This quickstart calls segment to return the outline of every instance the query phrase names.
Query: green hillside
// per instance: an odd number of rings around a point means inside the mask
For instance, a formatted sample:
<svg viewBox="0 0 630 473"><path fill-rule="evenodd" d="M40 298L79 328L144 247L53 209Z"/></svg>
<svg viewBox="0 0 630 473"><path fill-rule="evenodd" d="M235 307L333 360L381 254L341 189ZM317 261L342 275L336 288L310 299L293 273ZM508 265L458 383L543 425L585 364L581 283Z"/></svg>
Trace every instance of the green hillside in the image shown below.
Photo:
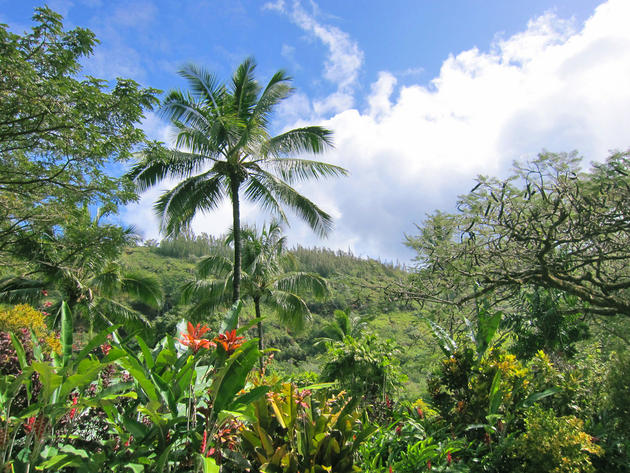
<svg viewBox="0 0 630 473"><path fill-rule="evenodd" d="M388 287L406 279L408 275L406 269L372 259L359 258L347 252L318 248L297 247L290 251L297 261L299 271L316 273L327 279L331 292L330 296L321 301L311 297L307 301L313 318L302 332L290 331L278 321L274 314L264 307L266 347L276 349L274 368L286 374L295 374L307 371L320 372L324 345L316 346L317 339L324 335L322 329L333 320L334 310L342 310L354 316L363 316L369 320L367 329L382 338L395 340L400 347L400 368L409 378L407 396L414 397L420 393L423 380L431 369L431 362L439 358L437 349L425 324L416 316L417 310L410 304L392 301L386 293ZM150 241L143 246L127 247L122 260L129 269L147 272L159 278L165 294L165 304L161 310L152 314L156 340L168 332L174 334L178 322L183 318L198 321L214 320L212 314L188 314L187 307L178 306L182 285L194 279L197 264L203 256L211 254L225 254L230 251L219 240L207 235L182 237L176 240ZM246 318L254 318L253 305L245 306ZM251 328L251 337L257 336Z"/></svg>

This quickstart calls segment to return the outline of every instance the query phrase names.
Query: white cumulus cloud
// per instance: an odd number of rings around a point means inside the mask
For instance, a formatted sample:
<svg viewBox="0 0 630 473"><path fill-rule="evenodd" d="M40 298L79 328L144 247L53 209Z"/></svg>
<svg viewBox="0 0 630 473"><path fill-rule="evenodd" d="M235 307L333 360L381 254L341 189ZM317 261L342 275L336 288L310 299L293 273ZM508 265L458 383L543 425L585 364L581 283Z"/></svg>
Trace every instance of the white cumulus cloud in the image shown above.
<svg viewBox="0 0 630 473"><path fill-rule="evenodd" d="M347 178L303 184L299 189L335 217L335 230L326 241L318 240L311 230L294 218L288 233L291 244L316 245L353 251L357 254L407 262L413 255L402 244L405 233L413 233L426 214L436 209L453 210L457 195L472 189L476 174L504 175L514 159L531 158L544 149L556 152L578 149L588 161L604 159L609 150L630 148L630 89L627 85L630 69L630 1L611 0L599 6L582 26L549 14L531 20L523 31L508 38L498 39L487 52L475 48L454 53L443 61L439 74L427 85L398 86L395 72L382 71L365 96L366 109L353 108L353 99L363 56L357 44L345 32L318 22L297 3L276 2L272 6L322 41L328 52L323 75L337 85L337 91L325 100L296 94L279 115L287 128L306 124L307 118L334 131L336 149L318 158L347 168L352 174ZM231 224L228 207L223 207L217 215L196 219L193 229L219 234ZM245 221L264 219L255 207L244 206ZM326 112L326 121L314 119Z"/></svg>
<svg viewBox="0 0 630 473"><path fill-rule="evenodd" d="M630 89L627 85L630 74L630 1L612 0L599 7L585 24L579 26L550 14L531 20L524 31L495 43L488 52L473 48L445 58L439 74L428 86L414 85L396 88L396 77L385 70L371 86L367 110L348 109L331 117L321 124L334 130L336 148L323 159L350 169L352 177L336 181L308 184L302 189L317 202L326 202L340 214L334 234L322 244L342 249L350 248L358 254L406 261L413 255L401 244L405 233L413 233L426 214L438 208L453 210L457 195L468 191L474 184L473 179L478 173L504 175L514 159L531 158L544 149L555 152L579 150L587 161L604 159L610 149L630 148ZM304 226L298 226L290 233L294 241L318 243Z"/></svg>
<svg viewBox="0 0 630 473"><path fill-rule="evenodd" d="M313 108L316 114L321 115L340 112L354 105L354 90L357 84L360 70L363 63L363 52L355 41L346 33L334 26L323 23L317 19L317 5L311 2L314 12L308 12L299 0L294 0L290 7L282 0L278 0L264 4L263 9L275 11L288 16L290 20L311 36L323 43L327 50L327 57L324 65L323 78L336 86L336 91L328 96L316 99L313 104ZM282 54L287 54L284 46Z"/></svg>

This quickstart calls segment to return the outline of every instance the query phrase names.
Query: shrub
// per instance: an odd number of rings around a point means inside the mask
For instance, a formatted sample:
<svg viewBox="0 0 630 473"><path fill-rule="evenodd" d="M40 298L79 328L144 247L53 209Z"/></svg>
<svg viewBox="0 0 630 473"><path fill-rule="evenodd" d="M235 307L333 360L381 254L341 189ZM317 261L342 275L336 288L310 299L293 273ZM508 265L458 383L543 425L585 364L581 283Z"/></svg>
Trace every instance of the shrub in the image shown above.
<svg viewBox="0 0 630 473"><path fill-rule="evenodd" d="M591 456L598 456L603 454L603 449L594 443L595 438L583 431L583 421L573 416L557 417L553 411L534 406L527 411L525 419L525 432L518 436L512 445L508 455L518 463L520 471L524 473L586 473L595 471L591 462Z"/></svg>

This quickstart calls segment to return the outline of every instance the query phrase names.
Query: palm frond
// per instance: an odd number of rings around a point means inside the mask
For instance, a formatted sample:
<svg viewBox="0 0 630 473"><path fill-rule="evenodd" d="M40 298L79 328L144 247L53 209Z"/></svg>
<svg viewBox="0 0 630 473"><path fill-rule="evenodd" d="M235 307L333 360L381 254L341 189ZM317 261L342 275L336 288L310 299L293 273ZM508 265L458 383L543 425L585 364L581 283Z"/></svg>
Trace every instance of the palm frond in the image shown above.
<svg viewBox="0 0 630 473"><path fill-rule="evenodd" d="M325 236L332 228L332 219L330 215L322 210L315 204L307 198L301 195L289 185L273 175L264 171L258 176L262 184L266 186L275 197L290 207L317 233L321 236Z"/></svg>
<svg viewBox="0 0 630 473"><path fill-rule="evenodd" d="M269 292L265 297L263 302L273 308L276 312L280 320L286 325L294 329L299 331L303 329L306 322L311 319L311 314L305 301L296 294L279 290L275 290Z"/></svg>
<svg viewBox="0 0 630 473"><path fill-rule="evenodd" d="M197 97L205 103L213 107L211 109L214 117L219 117L223 114L221 109L226 93L225 86L217 81L216 77L205 69L194 64L188 63L178 72L181 76L187 79L191 88Z"/></svg>
<svg viewBox="0 0 630 473"><path fill-rule="evenodd" d="M292 158L274 158L266 161L265 164L279 174L284 181L290 183L312 179L317 179L329 177L334 177L345 176L349 173L344 168L334 165L317 161Z"/></svg>
<svg viewBox="0 0 630 473"><path fill-rule="evenodd" d="M302 294L308 292L312 293L316 298L323 298L328 296L330 292L328 285L325 279L318 274L302 272L294 272L280 275L274 283L274 286L283 291L298 293Z"/></svg>
<svg viewBox="0 0 630 473"><path fill-rule="evenodd" d="M256 66L254 59L250 57L243 61L238 67L233 77L232 81L233 113L246 124L255 106L260 87L254 77L254 73Z"/></svg>
<svg viewBox="0 0 630 473"><path fill-rule="evenodd" d="M138 272L124 272L121 281L121 289L124 293L154 309L158 309L163 304L163 292L160 283L157 278L152 275L143 274Z"/></svg>
<svg viewBox="0 0 630 473"><path fill-rule="evenodd" d="M223 280L216 279L210 280L199 280L188 282L183 286L181 295L180 302L192 305L188 311L189 316L193 320L199 320L213 314L217 309L227 307L231 301L231 278L227 278Z"/></svg>
<svg viewBox="0 0 630 473"><path fill-rule="evenodd" d="M244 197L252 202L259 204L263 210L269 211L283 222L288 222L286 215L276 199L263 182L254 175L250 175L247 181L247 184L244 191Z"/></svg>
<svg viewBox="0 0 630 473"><path fill-rule="evenodd" d="M294 89L287 84L292 80L283 70L279 70L274 74L261 94L251 117L262 126L265 127L272 112L274 106L290 95Z"/></svg>
<svg viewBox="0 0 630 473"><path fill-rule="evenodd" d="M91 308L90 312L92 316L97 315L107 322L122 323L127 323L131 321L140 322L148 327L150 324L149 320L140 312L130 307L123 303L110 298L99 298L97 303Z"/></svg>
<svg viewBox="0 0 630 473"><path fill-rule="evenodd" d="M21 303L36 304L41 300L43 295L42 290L47 287L45 281L31 279L19 277L9 277L0 280L0 302L11 304L17 304Z"/></svg>
<svg viewBox="0 0 630 473"><path fill-rule="evenodd" d="M100 268L90 268L90 272L96 273L94 277L91 278L90 283L91 287L105 295L110 296L118 292L121 287L121 269L119 265L110 262L101 272Z"/></svg>
<svg viewBox="0 0 630 473"><path fill-rule="evenodd" d="M319 126L307 126L309 127L296 128L276 136L270 139L261 150L264 156L285 156L289 154L296 154L306 152L317 154L333 147L332 136L332 131Z"/></svg>
<svg viewBox="0 0 630 473"><path fill-rule="evenodd" d="M143 159L133 166L126 176L134 181L139 191L143 191L155 185L159 182L168 177L177 178L186 178L198 172L202 171L208 160L208 156L174 150L168 150L158 146L153 146L142 152Z"/></svg>
<svg viewBox="0 0 630 473"><path fill-rule="evenodd" d="M226 257L218 255L210 255L199 262L197 266L197 271L200 278L206 278L212 276L226 278L233 270L233 263Z"/></svg>
<svg viewBox="0 0 630 473"><path fill-rule="evenodd" d="M161 220L161 229L168 236L175 236L190 224L197 211L208 211L216 208L224 196L223 181L223 176L212 175L210 171L203 174L191 177L181 182L176 187L161 195L154 207Z"/></svg>
<svg viewBox="0 0 630 473"><path fill-rule="evenodd" d="M173 122L184 122L190 127L202 130L210 127L212 116L207 118L208 109L204 108L203 103L199 103L189 94L177 90L169 92L161 107L160 113L163 117Z"/></svg>
<svg viewBox="0 0 630 473"><path fill-rule="evenodd" d="M215 155L219 146L214 138L216 136L203 131L180 122L172 122L178 130L175 141L175 147L179 149L185 149L192 154L202 156L208 161L214 161L218 158Z"/></svg>

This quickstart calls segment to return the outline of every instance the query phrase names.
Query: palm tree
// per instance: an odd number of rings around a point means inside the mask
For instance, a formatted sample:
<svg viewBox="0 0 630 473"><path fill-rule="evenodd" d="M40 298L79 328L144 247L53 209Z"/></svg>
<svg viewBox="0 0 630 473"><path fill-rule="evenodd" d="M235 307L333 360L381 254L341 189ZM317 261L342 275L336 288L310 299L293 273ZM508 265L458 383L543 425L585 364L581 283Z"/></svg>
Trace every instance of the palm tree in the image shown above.
<svg viewBox="0 0 630 473"><path fill-rule="evenodd" d="M134 166L128 174L142 191L167 178L184 179L172 189L162 194L154 206L161 221L161 230L168 236L174 236L189 226L196 213L214 210L225 196L232 202L234 254L233 303L239 299L241 272L240 202L242 197L258 204L286 223L286 218L281 205L289 206L320 235L324 235L330 230L332 221L329 215L293 188L291 184L305 180L348 174L344 168L312 160L292 158L288 155L303 153L320 153L332 146L330 131L316 125L294 129L275 136L270 135L269 122L274 106L291 94L290 79L283 70L277 71L263 89L254 78L256 63L249 57L236 70L229 85L219 83L212 74L194 65L186 65L179 73L189 82L191 92L171 91L162 107L162 113L177 130L175 149L168 150L156 145L144 150L142 160Z"/></svg>
<svg viewBox="0 0 630 473"><path fill-rule="evenodd" d="M28 261L28 271L18 276L12 276L0 280L0 301L10 303L26 302L36 304L46 299L49 304L54 300L48 311L59 314L62 302L66 302L74 316L88 320L91 329L94 322L109 324L117 322L149 324L147 317L122 300L120 296L156 309L161 305L162 291L158 281L154 277L126 270L117 259L121 248L133 242L136 238L129 229L100 223L101 213L92 218L87 207L77 210L76 219L61 232L42 235L26 232L21 235L20 242L16 247L16 254L24 261Z"/></svg>
<svg viewBox="0 0 630 473"><path fill-rule="evenodd" d="M259 236L255 227L242 230L243 244L242 295L254 302L256 318L261 319L261 304L268 306L286 326L300 330L311 316L310 311L302 296L310 293L319 298L327 296L329 292L326 280L317 274L286 270L295 267L295 260L286 250L286 238L281 236L281 229L278 222L273 222L268 226L264 226ZM228 259L219 255L212 255L202 259L198 265L198 280L184 286L183 302L196 301L190 312L197 315L201 313L210 313L219 307L228 305L231 299L232 283L235 271L233 263ZM259 349L264 350L262 321L258 320ZM231 235L225 242L229 244L232 240Z"/></svg>
<svg viewBox="0 0 630 473"><path fill-rule="evenodd" d="M341 310L335 310L333 316L333 320L322 327L320 331L320 336L316 340L315 345L328 344L342 341L348 337L359 339L367 328L369 322L375 318L375 315L350 316L349 313Z"/></svg>

